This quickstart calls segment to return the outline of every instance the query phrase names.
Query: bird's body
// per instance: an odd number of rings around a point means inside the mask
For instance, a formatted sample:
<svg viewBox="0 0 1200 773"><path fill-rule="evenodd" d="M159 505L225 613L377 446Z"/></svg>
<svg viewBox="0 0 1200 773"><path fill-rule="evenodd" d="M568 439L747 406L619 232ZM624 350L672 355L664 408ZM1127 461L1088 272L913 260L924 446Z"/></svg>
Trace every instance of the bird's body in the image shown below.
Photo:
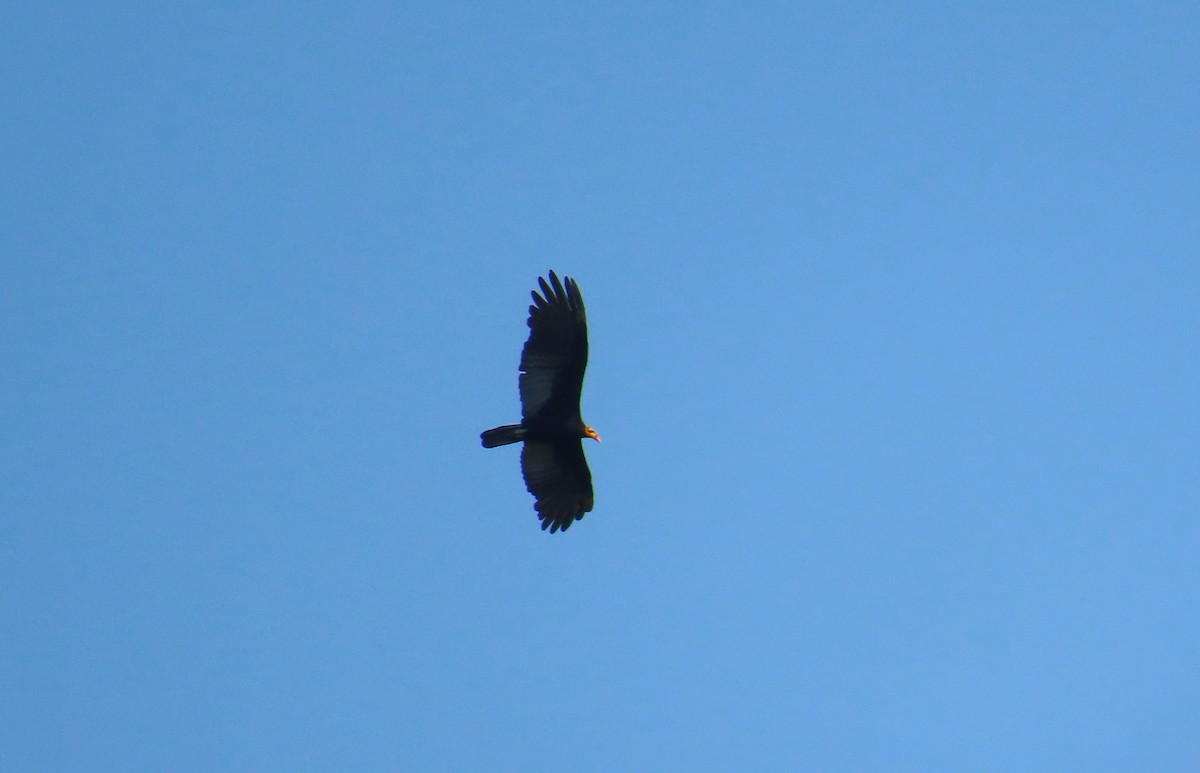
<svg viewBox="0 0 1200 773"><path fill-rule="evenodd" d="M565 529L592 509L594 501L590 471L583 453L581 440L587 436L599 441L599 435L583 422L580 413L580 397L588 353L586 313L578 285L568 276L564 285L552 270L548 280L539 278L542 295L533 290L528 322L530 334L521 356L519 386L522 409L522 423L493 428L482 433L482 445L488 448L520 442L524 443L521 460L526 487L536 498L535 506L544 529L554 532Z"/></svg>

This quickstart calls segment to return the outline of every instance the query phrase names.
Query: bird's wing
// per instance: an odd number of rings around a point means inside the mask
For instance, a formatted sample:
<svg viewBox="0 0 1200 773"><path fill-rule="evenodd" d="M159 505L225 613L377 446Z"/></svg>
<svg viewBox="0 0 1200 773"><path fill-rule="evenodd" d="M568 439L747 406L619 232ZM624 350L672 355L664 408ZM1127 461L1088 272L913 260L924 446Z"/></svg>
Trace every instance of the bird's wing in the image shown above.
<svg viewBox="0 0 1200 773"><path fill-rule="evenodd" d="M580 440L574 439L555 442L526 439L521 456L522 470L528 491L536 498L535 508L542 523L542 528L554 532L565 529L593 508L593 491L590 471L586 462Z"/></svg>
<svg viewBox="0 0 1200 773"><path fill-rule="evenodd" d="M532 290L533 305L529 307L528 325L531 332L521 355L519 385L523 418L527 420L551 416L564 419L578 416L580 395L588 354L587 326L585 307L577 284L568 276L564 285L552 270L548 281L538 278L542 294Z"/></svg>

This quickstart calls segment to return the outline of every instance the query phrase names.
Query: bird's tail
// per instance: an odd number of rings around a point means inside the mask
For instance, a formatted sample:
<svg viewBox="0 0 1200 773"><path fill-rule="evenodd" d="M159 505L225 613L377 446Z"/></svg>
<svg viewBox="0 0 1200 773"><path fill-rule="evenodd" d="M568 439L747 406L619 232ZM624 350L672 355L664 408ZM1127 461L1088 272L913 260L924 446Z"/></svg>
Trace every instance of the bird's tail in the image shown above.
<svg viewBox="0 0 1200 773"><path fill-rule="evenodd" d="M481 435L483 448L491 448L523 441L526 434L526 428L516 423L516 425L505 425L484 431Z"/></svg>

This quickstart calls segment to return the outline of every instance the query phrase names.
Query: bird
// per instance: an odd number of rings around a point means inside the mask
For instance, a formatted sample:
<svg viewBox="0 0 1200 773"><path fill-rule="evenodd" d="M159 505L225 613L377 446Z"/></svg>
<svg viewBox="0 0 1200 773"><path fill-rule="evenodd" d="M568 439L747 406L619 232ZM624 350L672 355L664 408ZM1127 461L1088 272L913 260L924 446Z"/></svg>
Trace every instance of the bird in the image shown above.
<svg viewBox="0 0 1200 773"><path fill-rule="evenodd" d="M588 339L585 306L578 284L568 276L562 282L552 269L546 278L537 278L541 293L534 289L527 322L530 332L520 358L519 392L522 411L521 423L495 427L481 433L482 446L490 448L522 442L521 467L527 490L535 497L535 508L543 530L564 531L593 509L594 499L591 475L581 443L585 437L601 442L597 431L582 421L580 406L581 391L588 357Z"/></svg>

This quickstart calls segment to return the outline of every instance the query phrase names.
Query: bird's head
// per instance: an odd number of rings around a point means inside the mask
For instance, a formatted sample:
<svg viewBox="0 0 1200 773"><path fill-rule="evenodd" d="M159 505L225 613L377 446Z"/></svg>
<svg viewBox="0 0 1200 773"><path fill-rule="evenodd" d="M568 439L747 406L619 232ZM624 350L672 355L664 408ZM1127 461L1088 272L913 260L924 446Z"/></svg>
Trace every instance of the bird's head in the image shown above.
<svg viewBox="0 0 1200 773"><path fill-rule="evenodd" d="M583 430L583 436L593 439L597 442L601 442L601 439L597 432L593 428L589 426L585 426Z"/></svg>

